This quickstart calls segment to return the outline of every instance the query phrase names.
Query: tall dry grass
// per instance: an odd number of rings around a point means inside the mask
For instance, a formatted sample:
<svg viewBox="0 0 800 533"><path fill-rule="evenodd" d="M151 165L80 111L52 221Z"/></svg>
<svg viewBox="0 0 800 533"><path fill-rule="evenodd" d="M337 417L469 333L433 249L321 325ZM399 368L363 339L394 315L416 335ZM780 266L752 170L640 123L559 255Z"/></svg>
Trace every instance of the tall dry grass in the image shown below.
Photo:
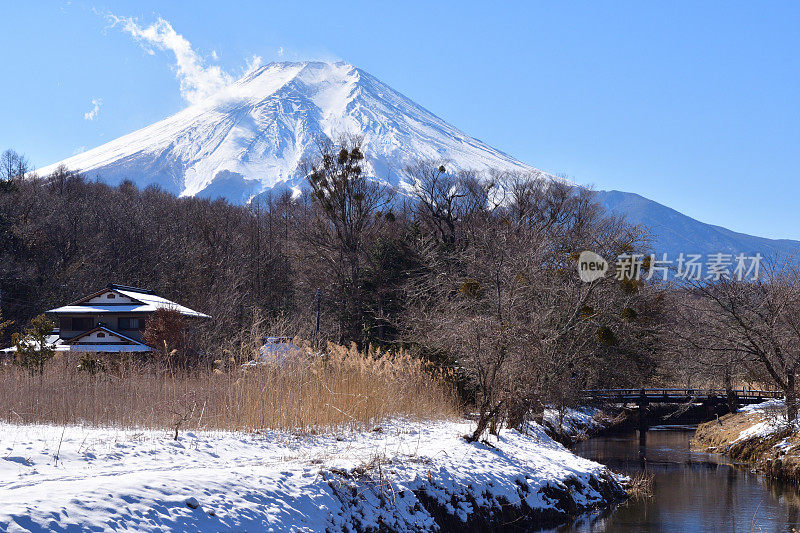
<svg viewBox="0 0 800 533"><path fill-rule="evenodd" d="M315 356L301 350L287 355L279 362L245 367L232 363L225 371L219 368L190 372L160 369L151 364L119 363L94 376L77 370L78 360L76 354L63 354L50 362L41 376L10 366L0 367L0 419L20 423L82 424L131 428L243 430L248 431L266 429L311 432L348 428L369 429L389 418L436 419L457 416L457 395L443 374L430 371L417 359L405 354L392 354L373 351L363 355L354 348L330 345L325 356Z"/></svg>

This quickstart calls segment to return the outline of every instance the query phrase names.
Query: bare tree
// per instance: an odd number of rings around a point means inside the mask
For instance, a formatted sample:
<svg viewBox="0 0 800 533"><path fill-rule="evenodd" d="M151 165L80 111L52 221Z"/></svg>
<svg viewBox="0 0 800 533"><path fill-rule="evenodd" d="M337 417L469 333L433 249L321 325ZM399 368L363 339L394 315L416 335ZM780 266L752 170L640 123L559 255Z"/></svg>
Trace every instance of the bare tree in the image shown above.
<svg viewBox="0 0 800 533"><path fill-rule="evenodd" d="M484 184L471 172L448 172L444 162L425 161L423 160L407 167L406 172L414 182L411 207L413 215L433 233L438 241L451 246L456 242L458 227L475 213L488 206L488 187Z"/></svg>
<svg viewBox="0 0 800 533"><path fill-rule="evenodd" d="M587 248L615 255L632 246L642 246L641 236L619 220L603 217L590 192L553 183L551 189L534 175L529 186L533 194L525 204L486 206L458 228L469 246L455 253L428 248L429 274L412 285L412 310L408 319L408 333L430 351L451 353L454 365L474 388L478 424L470 439L478 440L485 431L495 432L501 422L519 424L532 408L578 401L577 394L588 385L645 378L652 369L658 308L650 288L637 282L622 283L611 276L584 285L576 273L577 252Z"/></svg>
<svg viewBox="0 0 800 533"><path fill-rule="evenodd" d="M22 155L10 149L4 151L0 157L0 180L9 181L16 178L25 177L30 171L30 165L27 159Z"/></svg>
<svg viewBox="0 0 800 533"><path fill-rule="evenodd" d="M669 301L666 305L674 311L665 319L665 325L672 333L665 338L665 352L659 363L659 379L667 383L677 384L682 383L687 389L723 387L726 391L727 404L730 412L735 412L738 408L738 399L734 390L736 383L745 380L752 380L756 377L748 368L746 355L739 350L722 349L712 328L707 326L709 317L715 313L715 305L683 287L674 287L665 294Z"/></svg>
<svg viewBox="0 0 800 533"><path fill-rule="evenodd" d="M362 290L362 272L367 241L384 222L386 212L390 209L394 191L364 175L365 156L361 148L361 140L357 138L340 139L338 144L320 141L318 158L311 164L307 174L313 200L318 209L310 225L302 229L307 240L324 258L336 279L341 305L339 316L341 335L340 341L362 339L364 306Z"/></svg>
<svg viewBox="0 0 800 533"><path fill-rule="evenodd" d="M697 326L697 335L706 352L712 355L717 365L725 367L733 363L743 364L750 373L767 379L785 394L788 421L794 420L798 413L797 380L800 369L800 272L797 266L789 262L781 263L770 262L762 267L763 274L756 280L721 279L717 281L693 282L690 297L687 302L701 321Z"/></svg>

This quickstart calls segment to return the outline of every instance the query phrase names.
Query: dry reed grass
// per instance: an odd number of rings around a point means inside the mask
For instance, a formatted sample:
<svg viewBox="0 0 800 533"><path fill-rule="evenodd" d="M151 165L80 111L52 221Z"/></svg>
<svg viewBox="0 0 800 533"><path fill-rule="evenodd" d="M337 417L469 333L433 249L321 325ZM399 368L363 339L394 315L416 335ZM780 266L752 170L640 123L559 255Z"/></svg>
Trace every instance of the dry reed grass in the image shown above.
<svg viewBox="0 0 800 533"><path fill-rule="evenodd" d="M634 500L642 500L647 499L653 496L654 474L646 472L641 472L632 476L629 484L626 489L626 491L629 497Z"/></svg>
<svg viewBox="0 0 800 533"><path fill-rule="evenodd" d="M242 354L226 359L230 367L190 372L169 371L150 364L126 362L109 365L109 370L93 376L77 371L77 355L62 355L50 362L41 377L12 366L0 367L0 419L20 423L82 424L131 428L240 430L247 431L270 429L303 432L315 432L337 429L370 429L388 418L437 419L458 415L456 395L446 376L426 368L421 361L405 353L393 354L371 350L366 355L353 348L329 345L324 356L310 354L310 350L298 350L278 363L241 367Z"/></svg>

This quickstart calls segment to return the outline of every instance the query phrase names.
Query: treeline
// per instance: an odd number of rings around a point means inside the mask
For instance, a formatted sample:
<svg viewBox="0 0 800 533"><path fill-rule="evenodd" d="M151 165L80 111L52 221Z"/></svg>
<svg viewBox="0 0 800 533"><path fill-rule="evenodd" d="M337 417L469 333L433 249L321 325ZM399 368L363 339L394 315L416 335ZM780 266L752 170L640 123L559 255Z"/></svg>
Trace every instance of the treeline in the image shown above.
<svg viewBox="0 0 800 533"><path fill-rule="evenodd" d="M576 270L578 252L591 249L607 258L647 247L645 232L603 212L590 191L534 174L495 174L488 180L432 162L422 162L408 170L419 186L409 197L362 176L364 156L357 140L321 145L319 157L307 166L309 192L296 199L287 194L261 196L245 207L197 198L178 198L152 186L141 191L129 181L113 188L63 168L46 177L32 176L21 158L8 165L0 190L0 283L3 317L15 321L9 334L43 311L73 300L112 282L144 287L215 317L195 339L199 356L218 357L218 348L253 327L254 320L265 318L287 325L284 333L314 336L316 306L321 310L320 341L411 348L421 356L456 371L466 398L478 404L482 428L522 416L533 406L577 401L576 392L591 387L640 385L655 373L664 306L657 289L638 280L609 277L592 284L581 283Z"/></svg>
<svg viewBox="0 0 800 533"><path fill-rule="evenodd" d="M265 332L302 337L322 347L327 342L406 349L456 376L463 398L480 414L474 439L503 423L514 425L546 405L575 406L586 388L637 387L649 384L725 387L735 409L734 388L745 383L778 388L786 394L790 420L797 414L800 371L800 275L795 262L766 261L758 281L704 280L682 285L644 282L650 265L646 259L624 275L608 275L588 284L581 281L576 270L579 252L589 249L608 259L648 249L646 230L603 212L590 191L536 174L495 174L480 177L468 172L451 172L445 165L425 160L406 170L417 186L404 195L361 174L365 156L357 139L320 145L318 157L307 165L308 192L295 199L290 194L264 195L243 206L195 198L178 198L154 187L141 190L128 181L113 188L61 167L50 176L33 176L24 157L8 150L0 158L0 321L14 321L1 335L4 346L37 315L114 282L147 288L215 317L187 335L182 360L190 364L230 361L236 369L245 338L259 340Z"/></svg>

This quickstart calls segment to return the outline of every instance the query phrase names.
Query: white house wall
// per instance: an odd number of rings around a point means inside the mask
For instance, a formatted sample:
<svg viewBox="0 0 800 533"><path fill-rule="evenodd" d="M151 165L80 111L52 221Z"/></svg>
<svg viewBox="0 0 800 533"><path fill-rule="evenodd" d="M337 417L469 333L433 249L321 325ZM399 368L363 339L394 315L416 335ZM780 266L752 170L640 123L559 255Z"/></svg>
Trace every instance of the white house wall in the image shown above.
<svg viewBox="0 0 800 533"><path fill-rule="evenodd" d="M105 332L101 331L97 331L81 338L77 341L76 341L74 345L78 345L88 343L115 343L128 342L115 335Z"/></svg>
<svg viewBox="0 0 800 533"><path fill-rule="evenodd" d="M101 304L105 305L112 304L127 304L138 303L138 302L129 297L114 291L109 291L99 295L85 302L89 304Z"/></svg>

